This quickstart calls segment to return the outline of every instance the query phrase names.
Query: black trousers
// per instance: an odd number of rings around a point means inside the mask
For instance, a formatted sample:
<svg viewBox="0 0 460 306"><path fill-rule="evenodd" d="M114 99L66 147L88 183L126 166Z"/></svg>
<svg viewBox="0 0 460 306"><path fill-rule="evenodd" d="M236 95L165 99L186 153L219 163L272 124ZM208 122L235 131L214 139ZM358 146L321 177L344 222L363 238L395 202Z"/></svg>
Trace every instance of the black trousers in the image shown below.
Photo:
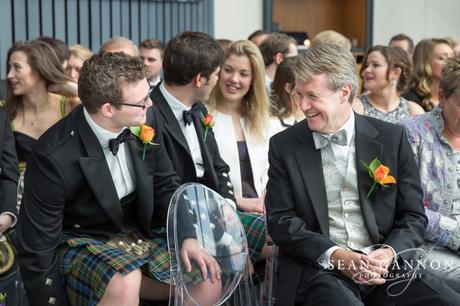
<svg viewBox="0 0 460 306"><path fill-rule="evenodd" d="M415 270L409 269L401 265L395 266L390 270L385 284L377 286L365 285L358 285L335 269L333 270L323 270L317 267L305 263L301 263L303 270L298 283L295 300L295 305L309 306L314 305L328 306L337 305L348 305L352 306L359 305L426 305L430 306L451 305L460 305L460 288L453 288L447 285L446 283L429 272L421 269ZM278 288L278 292L276 301L276 305L295 306L290 303L283 302L283 289Z"/></svg>

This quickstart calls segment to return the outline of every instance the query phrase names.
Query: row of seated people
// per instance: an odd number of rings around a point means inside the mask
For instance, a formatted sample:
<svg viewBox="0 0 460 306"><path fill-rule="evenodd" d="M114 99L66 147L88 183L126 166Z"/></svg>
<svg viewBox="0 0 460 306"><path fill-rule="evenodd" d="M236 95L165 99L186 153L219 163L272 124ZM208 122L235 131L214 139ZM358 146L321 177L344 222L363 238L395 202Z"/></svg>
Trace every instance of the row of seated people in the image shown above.
<svg viewBox="0 0 460 306"><path fill-rule="evenodd" d="M109 135L103 131L97 131L100 126L114 128L114 124L125 124L114 129L119 131L122 127L140 124L145 115L147 123L155 128L160 146L163 145L168 157L172 162L172 167L179 177L175 183L200 182L219 192L239 209L239 215L247 233L247 238L253 263L266 255L263 216L256 214L264 211L262 197L268 165L268 139L276 132L286 127L285 120L270 119L268 100L264 85L264 66L261 54L255 46L245 41L237 42L230 45L224 56L211 38L195 33L185 33L168 43L164 59L169 65L165 63L164 81L150 93L148 83L145 92L138 86L127 86L118 96L107 96L109 91L116 93L116 89L105 87L99 90L99 96L87 93L86 104L82 94L84 86L80 85L80 98L87 113L81 110L74 111L84 117L102 145L115 187L116 194L121 201L123 212L128 214L123 203L124 197L132 193L137 177L132 181L125 178L132 177L133 165L125 158L117 158L125 153L122 146L117 154L113 155L107 146L108 138L116 138L117 133ZM66 166L70 161L64 161L60 159L72 155L64 145L64 151L56 150L61 156L52 157L51 151L44 154L33 154L31 160L37 164L34 169L27 173L26 180L37 181L39 176L42 186L26 187L25 202L25 213L21 212L21 218L27 216L23 226L20 221L20 229L39 233L43 230L47 233L50 245L60 237L60 230L48 224L62 224L62 216L57 212L64 207L55 207L56 215L45 214L39 189L50 190L51 186L45 184L56 184L57 194L48 199L49 203L58 204L65 199L75 204L66 204L66 211L71 216L83 213L86 217L99 214L91 209L81 212L82 206L72 213L72 206L93 201L95 196L91 191L87 198L69 198L67 181L55 173L46 173ZM61 271L66 277L67 296L71 304L100 303L120 298L116 291L118 285L129 279L118 279L119 270L108 270L106 275L117 276L108 279L106 284L92 284L90 280L71 275L71 267L84 265L78 260L86 260L95 254L76 254L74 250L90 243L71 241L73 235L90 234L107 238L108 232L99 233L85 232L81 223L64 216L64 231L70 236L63 236L67 239L59 243L67 248L59 254L59 261L72 256L72 261L67 263L69 272ZM306 96L298 89L294 90L295 80L283 82L283 91L287 96L286 107L292 109L290 116L296 116L292 122L300 121L302 111L310 115L314 115L298 103ZM53 284L42 284L36 279L33 287L39 294L30 296L43 297L43 301L63 301L62 294L58 295L59 284L54 273L54 278L49 278ZM20 254L33 254L42 258L48 255L38 251L44 246L30 245L30 237L20 237L19 245ZM75 290L75 286L69 289L67 284L81 284L108 289L95 296ZM98 121L91 123L92 116L100 109L91 105L92 101L106 102L111 100L111 109L100 108L104 124ZM158 220L154 222L160 229L164 224L165 209L161 207L170 195L160 196L159 213ZM164 283L169 281L169 273L151 268L154 279ZM189 64L200 57L200 46L209 46L209 53L195 66ZM282 61L292 70L302 68L302 62L295 59ZM208 101L209 112L214 114L214 120L208 121L206 108L196 101ZM163 239L158 248L166 251L155 256L167 259L167 251ZM155 180L156 184L163 185L170 194L174 184ZM22 88L20 82L15 82L19 77L12 77L12 87L20 92ZM191 246L190 257L207 258L205 254L196 254ZM394 83L399 81L400 75L388 81L386 85L396 87ZM90 78L86 85L101 86L95 78ZM31 284L37 275L24 276ZM38 261L30 262L25 261L25 266L31 268ZM35 217L45 223L40 227L34 222ZM91 150L87 148L89 156L95 144L90 142ZM183 50L179 57L174 50ZM146 263L137 263L135 270ZM166 165L160 172L167 170L167 163L159 162ZM70 187L77 188L78 183L72 183ZM46 145L43 150L54 150ZM123 116L117 113L120 109L124 112ZM130 116L136 116L135 120L128 120ZM145 224L140 223L139 226L145 230ZM150 292L166 292L159 289ZM154 103L151 108L149 96ZM81 149L71 148L77 153ZM67 139L66 134L53 136L61 136ZM393 69L388 62L388 70ZM123 76L122 71L114 71ZM292 71L288 71L288 75L294 75ZM279 112L279 107L271 107ZM72 121L66 117L65 123ZM61 123L61 133L65 126ZM44 243L39 238L36 243ZM76 154L74 161L81 155ZM103 223L108 220L96 220ZM121 224L119 228L123 228L126 224ZM158 287L157 283L149 285ZM129 93L124 90L132 89Z"/></svg>

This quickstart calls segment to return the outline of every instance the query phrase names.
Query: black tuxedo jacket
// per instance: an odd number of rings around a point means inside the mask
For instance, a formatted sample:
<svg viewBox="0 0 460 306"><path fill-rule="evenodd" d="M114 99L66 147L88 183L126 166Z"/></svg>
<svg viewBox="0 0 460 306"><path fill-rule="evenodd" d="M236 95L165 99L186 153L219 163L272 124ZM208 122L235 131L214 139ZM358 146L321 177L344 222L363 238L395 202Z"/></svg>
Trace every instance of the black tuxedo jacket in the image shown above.
<svg viewBox="0 0 460 306"><path fill-rule="evenodd" d="M9 117L6 110L4 108L0 108L0 214L4 212L9 212L15 215L17 214L16 208L17 202L17 187L19 174L18 167L18 163L16 155L14 136L11 130Z"/></svg>
<svg viewBox="0 0 460 306"><path fill-rule="evenodd" d="M161 125L163 134L162 136L165 147L172 162L174 169L181 179L181 184L198 181L195 168L190 149L184 136L178 121L160 90L160 86L156 86L152 93L151 98L153 102L153 106L149 109L147 122L151 121L155 117L159 120L158 125ZM206 137L206 141L203 141L204 137L204 129L201 122L201 115L206 116L207 110L205 106L201 103L195 103L192 108L192 115L200 146L205 171L202 183L217 192L225 198L235 200L233 193L233 188L228 173L230 169L228 165L221 159L212 129L209 130Z"/></svg>
<svg viewBox="0 0 460 306"><path fill-rule="evenodd" d="M316 260L329 248L336 245L329 237L328 208L320 150L315 149L313 137L305 119L294 126L272 137L269 150L269 179L267 187L266 202L269 233L280 249L279 292L282 294L292 288L297 288L304 266L308 266L313 277ZM424 239L425 227L427 222L422 203L422 191L415 161L403 127L355 114L355 136L357 177L361 209L366 228L373 244L388 244L403 258L411 257L413 253L403 251L420 246ZM377 188L370 197L366 196L373 182L361 161L368 164L377 157L384 165L388 166L397 183L389 188ZM291 291L290 297L296 293Z"/></svg>
<svg viewBox="0 0 460 306"><path fill-rule="evenodd" d="M21 272L29 299L35 305L47 305L50 297L56 298L56 305L65 305L65 291L59 279L58 260L56 252L59 245L61 232L64 231L76 236L87 235L103 241L123 230L123 214L116 190L100 144L84 117L83 108L79 107L51 128L41 137L28 160L25 181L25 190L19 220L18 257ZM173 171L171 163L162 144L160 132L154 140L159 146L148 145L144 160L142 160L143 144L135 136L128 144L135 175L137 202L136 215L139 228L147 236L151 236L153 227L165 226L170 198L179 185L178 178Z"/></svg>

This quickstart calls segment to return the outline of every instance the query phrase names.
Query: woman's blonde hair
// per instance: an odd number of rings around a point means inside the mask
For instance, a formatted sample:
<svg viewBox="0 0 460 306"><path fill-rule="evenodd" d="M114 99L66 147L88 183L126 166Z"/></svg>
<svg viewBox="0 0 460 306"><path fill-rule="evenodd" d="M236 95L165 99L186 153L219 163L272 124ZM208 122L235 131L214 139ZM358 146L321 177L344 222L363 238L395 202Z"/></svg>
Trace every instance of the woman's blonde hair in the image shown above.
<svg viewBox="0 0 460 306"><path fill-rule="evenodd" d="M252 81L249 90L243 98L240 108L240 113L245 120L252 137L261 142L266 140L269 115L268 106L268 99L265 84L265 75L264 64L261 53L255 44L247 40L240 40L232 43L228 46L225 52L225 61L232 55L241 56L246 56L250 62L252 73ZM208 104L210 111L220 111L224 99L218 83L212 90Z"/></svg>
<svg viewBox="0 0 460 306"><path fill-rule="evenodd" d="M91 51L82 45L76 44L69 46L69 51L71 55L82 60L83 62L88 59L93 55Z"/></svg>
<svg viewBox="0 0 460 306"><path fill-rule="evenodd" d="M409 88L422 98L422 106L426 111L430 111L434 106L430 99L432 94L431 91L431 86L433 82L433 74L431 66L431 60L433 55L433 51L436 45L441 44L449 45L448 41L444 39L432 38L434 39L425 39L419 42L414 49L413 60L413 79Z"/></svg>

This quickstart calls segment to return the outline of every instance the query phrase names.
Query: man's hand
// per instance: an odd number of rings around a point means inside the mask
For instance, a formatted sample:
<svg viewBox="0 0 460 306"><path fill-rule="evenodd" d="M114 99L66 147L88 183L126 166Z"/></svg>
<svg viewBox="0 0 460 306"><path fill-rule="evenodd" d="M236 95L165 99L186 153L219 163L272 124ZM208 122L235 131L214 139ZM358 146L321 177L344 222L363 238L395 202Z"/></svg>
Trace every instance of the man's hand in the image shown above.
<svg viewBox="0 0 460 306"><path fill-rule="evenodd" d="M0 234L1 234L9 228L13 222L13 219L11 215L6 214L2 214L1 216L0 214Z"/></svg>
<svg viewBox="0 0 460 306"><path fill-rule="evenodd" d="M192 272L191 260L195 261L198 266L199 266L203 279L206 280L208 275L208 269L211 276L211 282L214 282L220 280L221 270L219 265L216 260L200 247L196 239L192 238L186 238L182 244L181 253L181 257L184 263L186 271L189 273Z"/></svg>
<svg viewBox="0 0 460 306"><path fill-rule="evenodd" d="M264 212L264 199L262 198L250 198L236 197L237 203L238 208L246 212L257 213L263 214Z"/></svg>
<svg viewBox="0 0 460 306"><path fill-rule="evenodd" d="M351 279L356 283L360 284L377 285L385 284L386 280L380 276L389 273L386 269L378 265L379 261L373 258L370 258L366 255L342 249L336 249L331 256L331 262L342 274Z"/></svg>
<svg viewBox="0 0 460 306"><path fill-rule="evenodd" d="M388 269L388 268L392 263L394 261L395 253L391 248L387 247L383 247L378 249L377 249L367 254L367 255L370 259L374 260L375 263L381 267Z"/></svg>

